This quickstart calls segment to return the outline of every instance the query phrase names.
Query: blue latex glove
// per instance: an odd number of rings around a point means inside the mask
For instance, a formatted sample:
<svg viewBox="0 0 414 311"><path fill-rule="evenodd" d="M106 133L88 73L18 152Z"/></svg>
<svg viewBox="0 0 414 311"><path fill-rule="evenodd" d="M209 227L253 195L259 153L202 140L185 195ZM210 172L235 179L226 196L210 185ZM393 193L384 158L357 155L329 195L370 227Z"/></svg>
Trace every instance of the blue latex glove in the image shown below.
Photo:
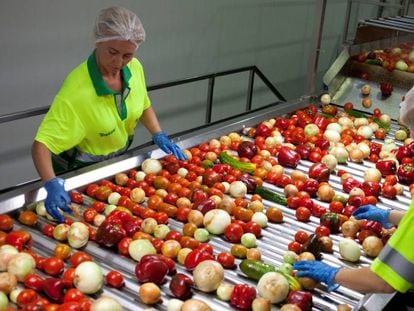
<svg viewBox="0 0 414 311"><path fill-rule="evenodd" d="M64 180L60 178L56 178L51 179L46 182L44 186L47 192L47 197L45 201L45 207L48 213L59 222L63 222L64 218L58 210L58 208L65 212L71 213L72 211L68 206L71 202L70 198L64 188Z"/></svg>
<svg viewBox="0 0 414 311"><path fill-rule="evenodd" d="M335 283L335 277L340 268L338 267L332 267L320 261L298 261L294 263L293 268L298 271L296 274L297 277L308 277L320 282L324 282L328 287L328 292L337 289L340 285Z"/></svg>
<svg viewBox="0 0 414 311"><path fill-rule="evenodd" d="M152 138L155 144L162 149L165 153L174 155L176 159L182 160L186 160L187 158L178 146L169 139L166 133L162 132L158 132L154 134L153 134Z"/></svg>
<svg viewBox="0 0 414 311"><path fill-rule="evenodd" d="M358 220L364 219L373 220L379 222L383 227L388 228L390 228L394 225L388 221L389 213L390 213L390 209L382 209L377 207L373 205L366 205L358 207L356 211L354 211L352 215Z"/></svg>

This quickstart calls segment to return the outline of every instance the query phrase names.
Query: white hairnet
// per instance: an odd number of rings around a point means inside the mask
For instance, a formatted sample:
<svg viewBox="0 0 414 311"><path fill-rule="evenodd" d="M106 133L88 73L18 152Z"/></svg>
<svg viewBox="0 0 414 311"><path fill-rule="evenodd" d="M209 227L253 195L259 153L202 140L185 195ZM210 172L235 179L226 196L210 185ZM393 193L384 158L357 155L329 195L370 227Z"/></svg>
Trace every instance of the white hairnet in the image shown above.
<svg viewBox="0 0 414 311"><path fill-rule="evenodd" d="M401 102L400 107L400 121L409 128L411 136L413 136L414 134L414 87L408 91L404 97L404 100Z"/></svg>
<svg viewBox="0 0 414 311"><path fill-rule="evenodd" d="M113 40L124 40L129 41L137 45L137 46L145 40L145 31L141 22L135 13L122 7L114 6L102 10L96 20L94 30L95 42L101 42Z"/></svg>

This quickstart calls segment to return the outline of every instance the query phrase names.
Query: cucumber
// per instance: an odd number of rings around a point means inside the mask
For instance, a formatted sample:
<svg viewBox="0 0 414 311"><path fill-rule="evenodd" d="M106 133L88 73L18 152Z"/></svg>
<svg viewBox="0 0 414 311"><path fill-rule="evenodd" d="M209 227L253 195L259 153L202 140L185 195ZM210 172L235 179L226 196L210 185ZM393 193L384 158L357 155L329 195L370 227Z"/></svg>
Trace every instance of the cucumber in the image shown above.
<svg viewBox="0 0 414 311"><path fill-rule="evenodd" d="M264 199L280 204L286 206L287 204L287 199L283 196L280 195L275 192L264 188L259 186L257 186L255 190L255 193L259 195Z"/></svg>
<svg viewBox="0 0 414 311"><path fill-rule="evenodd" d="M274 266L261 262L253 260L247 259L241 261L239 265L240 270L248 277L257 281L266 273L269 272L276 272L276 268Z"/></svg>
<svg viewBox="0 0 414 311"><path fill-rule="evenodd" d="M250 173L254 172L255 168L256 170L256 166L254 163L238 161L231 156L225 152L221 152L219 155L219 158L222 164L229 164L233 169L237 169L243 172Z"/></svg>
<svg viewBox="0 0 414 311"><path fill-rule="evenodd" d="M279 270L277 272L283 275L287 280L289 284L289 287L291 291L296 290L301 290L302 288L301 284L299 282L295 277L291 275L286 273Z"/></svg>

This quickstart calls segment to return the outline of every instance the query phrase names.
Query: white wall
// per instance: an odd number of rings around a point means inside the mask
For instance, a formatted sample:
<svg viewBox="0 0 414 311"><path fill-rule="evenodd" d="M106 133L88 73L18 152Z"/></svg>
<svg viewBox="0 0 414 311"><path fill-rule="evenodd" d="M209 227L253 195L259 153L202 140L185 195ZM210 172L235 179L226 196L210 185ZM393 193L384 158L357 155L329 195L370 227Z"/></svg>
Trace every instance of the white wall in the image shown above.
<svg viewBox="0 0 414 311"><path fill-rule="evenodd" d="M310 51L315 23L316 0L125 0L121 1L87 0L39 0L35 1L13 0L1 0L0 5L0 115L49 105L67 73L90 54L93 48L92 29L94 20L100 8L115 4L124 6L134 11L140 16L147 33L147 41L138 49L137 56L144 65L148 85L251 65L257 65L287 99L297 98L304 94ZM0 173L0 189L37 178L30 156L30 146L42 116L0 125ZM204 121L204 110L207 83L199 83L151 93L153 105L158 112L164 130L174 133L199 125ZM321 75L330 66L340 49L346 0L329 0L324 30L324 38L319 71ZM232 78L223 78L216 81L214 120L227 116L232 112L244 109L247 75L239 75ZM255 107L267 104L275 98L259 83L256 88L254 103ZM142 128L138 128L135 146L147 141L149 137ZM323 88L319 80L316 87Z"/></svg>

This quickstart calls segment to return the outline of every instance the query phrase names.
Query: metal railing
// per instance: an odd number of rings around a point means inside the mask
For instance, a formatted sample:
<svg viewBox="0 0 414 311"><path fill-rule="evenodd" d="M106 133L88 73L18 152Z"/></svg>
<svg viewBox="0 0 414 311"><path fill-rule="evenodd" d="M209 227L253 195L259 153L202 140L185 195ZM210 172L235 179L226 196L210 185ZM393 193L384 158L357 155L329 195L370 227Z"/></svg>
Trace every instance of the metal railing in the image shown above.
<svg viewBox="0 0 414 311"><path fill-rule="evenodd" d="M245 112L252 110L253 86L254 88L255 75L257 75L261 80L280 101L287 101L283 96L263 73L255 66L249 66L240 68L209 74L192 77L150 86L146 89L150 92L153 91L195 82L204 80L208 80L208 87L206 103L205 124L211 123L211 119L213 104L214 90L216 78L244 72L249 72L249 77ZM44 107L36 108L13 113L2 115L0 117L0 124L3 123L22 119L44 114L48 111L50 106L46 106Z"/></svg>

